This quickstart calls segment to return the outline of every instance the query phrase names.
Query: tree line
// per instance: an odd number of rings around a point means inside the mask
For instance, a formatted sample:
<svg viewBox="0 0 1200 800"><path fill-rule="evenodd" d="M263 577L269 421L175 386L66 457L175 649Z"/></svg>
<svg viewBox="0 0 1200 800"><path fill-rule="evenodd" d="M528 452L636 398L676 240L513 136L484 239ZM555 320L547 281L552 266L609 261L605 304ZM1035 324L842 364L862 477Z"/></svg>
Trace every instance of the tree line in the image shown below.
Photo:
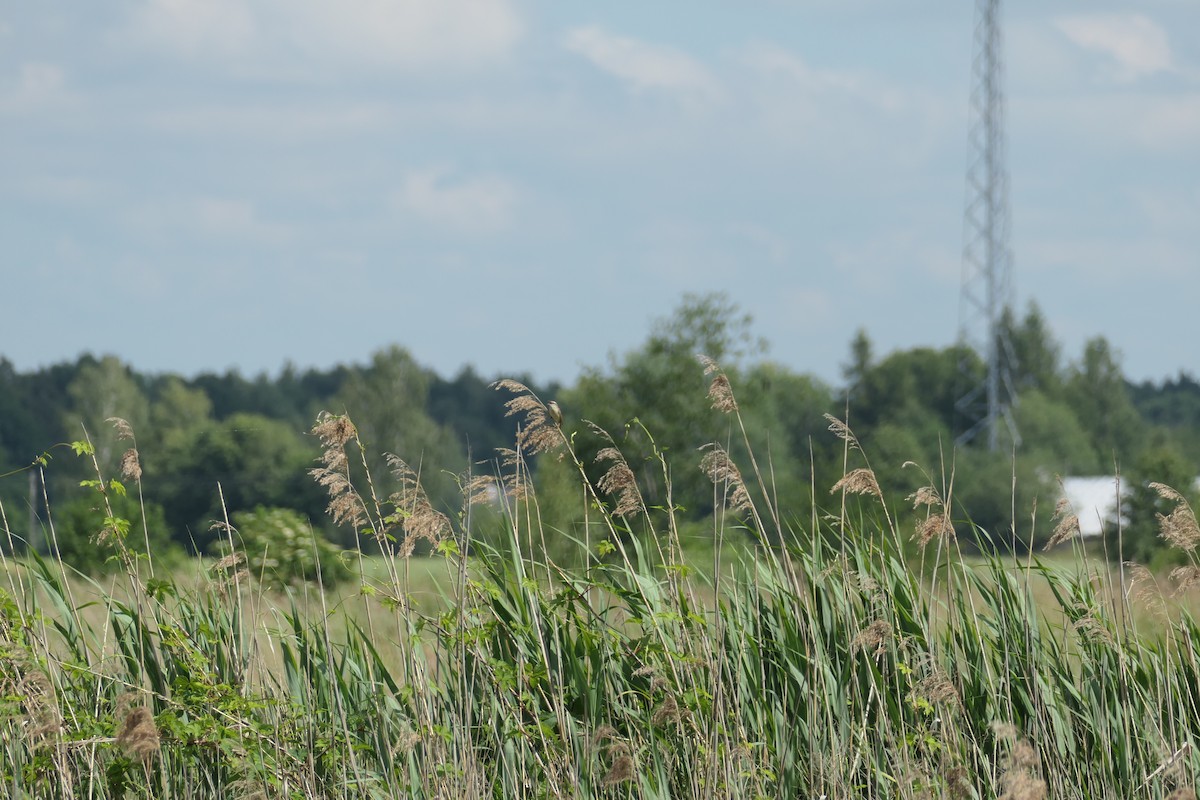
<svg viewBox="0 0 1200 800"><path fill-rule="evenodd" d="M85 356L24 373L0 358L0 497L9 549L31 548L85 564L94 562L99 501L80 482L117 475L131 446L139 452L140 490L109 495L114 514L128 518L152 540L190 552L212 552L214 522L263 507L290 509L344 546L352 543L325 522L326 496L309 475L320 445L309 432L319 411L349 414L365 446L366 465L386 497L390 452L401 456L419 475L434 505L457 514L466 476L500 470L497 451L513 447L520 419L506 415L505 396L492 386L498 378L513 378L564 409L564 426L597 485L605 474L604 450L620 448L651 513L665 513L668 506L697 539L711 534L713 512L722 502L700 464L707 443L720 443L739 465L764 477L746 483L762 507L777 509L774 534L803 531L839 499L828 492L848 468L871 467L884 501L899 520L912 518L911 493L932 481L952 497L964 538L975 525L1009 546L1041 546L1054 528L1056 476L1121 473L1134 490L1121 531L1122 556L1151 562L1158 554L1154 512L1170 513L1162 498L1144 488L1149 480L1169 484L1191 499L1200 465L1200 384L1186 372L1160 382L1131 383L1124 377L1118 355L1103 337L1091 338L1078 356L1066 358L1035 303L1003 320L1014 353L1012 368L1018 399L1013 411L1020 439L991 452L980 441L954 446L965 423L957 401L986 368L975 353L957 346L902 350L878 356L866 330L850 341L839 387L771 361L766 344L754 335L751 317L722 295L686 295L674 313L657 321L641 346L584 370L572 385L541 384L521 374L484 377L468 366L449 379L421 365L400 345L379 350L369 362L245 377L235 370L191 376L142 373L113 356ZM567 536L581 536L588 512L569 466L546 455L535 458L540 510L549 526ZM710 358L732 387L741 423L713 408L708 375L696 355ZM848 423L862 449L850 449L828 430L830 416ZM67 443L90 440L95 458L76 456ZM110 420L124 419L135 438L125 442Z"/></svg>

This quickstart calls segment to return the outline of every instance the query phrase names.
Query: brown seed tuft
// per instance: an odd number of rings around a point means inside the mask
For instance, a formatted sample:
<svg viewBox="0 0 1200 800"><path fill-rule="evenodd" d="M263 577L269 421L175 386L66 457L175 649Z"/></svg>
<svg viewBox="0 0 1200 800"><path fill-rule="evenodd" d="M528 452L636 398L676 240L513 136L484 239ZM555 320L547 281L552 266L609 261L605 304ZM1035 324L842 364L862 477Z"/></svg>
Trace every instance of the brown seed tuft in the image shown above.
<svg viewBox="0 0 1200 800"><path fill-rule="evenodd" d="M1193 551L1200 542L1200 527L1192 510L1183 499L1179 498L1178 504L1173 511L1166 515L1156 514L1160 527L1160 536L1171 545L1185 551Z"/></svg>
<svg viewBox="0 0 1200 800"><path fill-rule="evenodd" d="M1017 739L1019 732L1017 728L1012 724L1008 722L998 721L994 721L991 726L997 739L1001 741L1013 741Z"/></svg>
<svg viewBox="0 0 1200 800"><path fill-rule="evenodd" d="M726 507L735 513L751 509L751 500L740 471L725 450L718 444L714 443L705 446L708 450L700 464L701 469L715 485L723 485L726 493Z"/></svg>
<svg viewBox="0 0 1200 800"><path fill-rule="evenodd" d="M1161 594L1157 588L1157 582L1152 572L1143 565L1131 561L1123 563L1129 569L1129 595L1137 602L1149 605L1159 604Z"/></svg>
<svg viewBox="0 0 1200 800"><path fill-rule="evenodd" d="M421 736L411 729L408 729L398 735L391 749L393 755L410 753L420 742Z"/></svg>
<svg viewBox="0 0 1200 800"><path fill-rule="evenodd" d="M892 628L890 624L882 620L875 620L857 634L851 642L851 651L871 650L874 656L879 657L885 652L887 643L892 639Z"/></svg>
<svg viewBox="0 0 1200 800"><path fill-rule="evenodd" d="M907 498L909 500L913 502L913 508L915 509L923 505L930 507L943 507L943 503L939 493L933 486L923 486Z"/></svg>
<svg viewBox="0 0 1200 800"><path fill-rule="evenodd" d="M615 447L602 448L595 458L596 462L613 461L612 465L600 479L597 487L607 495L616 497L616 505L613 511L614 515L625 516L640 513L645 507L636 482L636 477L621 452Z"/></svg>
<svg viewBox="0 0 1200 800"><path fill-rule="evenodd" d="M367 526L368 517L365 505L354 488L348 476L348 461L345 446L357 437L357 431L349 417L322 411L319 416L311 432L318 437L324 449L320 458L322 465L308 472L327 492L330 498L327 511L336 526L347 522L357 529Z"/></svg>
<svg viewBox="0 0 1200 800"><path fill-rule="evenodd" d="M1001 784L1004 790L1000 796L999 800L1043 800L1047 795L1047 787L1044 781L1025 770L1015 770L1002 774L1001 779Z"/></svg>
<svg viewBox="0 0 1200 800"><path fill-rule="evenodd" d="M609 770L601 780L601 784L605 786L611 786L630 781L634 775L634 761L627 744L616 742L610 746L610 754L613 759Z"/></svg>
<svg viewBox="0 0 1200 800"><path fill-rule="evenodd" d="M713 378L707 396L712 402L712 408L723 413L729 413L738 410L738 406L732 392L731 386L727 376L723 373L717 373Z"/></svg>
<svg viewBox="0 0 1200 800"><path fill-rule="evenodd" d="M504 403L507 409L506 416L525 414L524 426L519 429L516 442L518 448L523 452L530 455L546 452L561 446L565 441L563 433L555 422L552 411L524 385L516 381L506 379L493 383L493 388L506 390L518 395Z"/></svg>
<svg viewBox="0 0 1200 800"><path fill-rule="evenodd" d="M852 432L847 423L829 414L825 414L824 417L829 423L829 430L835 434L838 438L843 440L853 449L860 449L859 443L856 437Z"/></svg>
<svg viewBox="0 0 1200 800"><path fill-rule="evenodd" d="M948 768L943 776L947 792L947 797L951 800L964 800L975 797L969 773L966 767L959 765Z"/></svg>
<svg viewBox="0 0 1200 800"><path fill-rule="evenodd" d="M58 733L62 730L62 720L55 697L54 688L46 674L39 669L32 669L21 678L17 688L17 694L23 698L28 735L35 740Z"/></svg>
<svg viewBox="0 0 1200 800"><path fill-rule="evenodd" d="M605 742L616 739L617 735L616 729L609 725L603 725L595 730L589 740L589 750L596 752Z"/></svg>
<svg viewBox="0 0 1200 800"><path fill-rule="evenodd" d="M957 705L959 701L958 691L945 671L935 666L929 674L916 684L912 692L914 696L924 699L933 705Z"/></svg>
<svg viewBox="0 0 1200 800"><path fill-rule="evenodd" d="M133 440L135 437L131 426L127 420L117 417L109 417L106 421L114 426L119 440Z"/></svg>
<svg viewBox="0 0 1200 800"><path fill-rule="evenodd" d="M932 513L924 520L917 523L916 532L914 538L922 548L933 540L941 538L953 539L956 533L952 523L944 513Z"/></svg>
<svg viewBox="0 0 1200 800"><path fill-rule="evenodd" d="M490 475L480 475L471 478L464 487L464 492L468 505L474 505L491 503L498 499L499 492L495 477Z"/></svg>
<svg viewBox="0 0 1200 800"><path fill-rule="evenodd" d="M450 534L452 528L448 517L434 508L420 482L419 474L395 454L387 454L386 459L394 476L401 488L389 498L402 522L402 528L405 535L399 549L400 557L411 556L417 542L423 539L435 546Z"/></svg>
<svg viewBox="0 0 1200 800"><path fill-rule="evenodd" d="M1192 587L1200 583L1200 566L1190 565L1174 568L1169 575L1170 579L1176 582L1176 587L1173 593L1173 597L1178 597L1184 594Z"/></svg>
<svg viewBox="0 0 1200 800"><path fill-rule="evenodd" d="M120 465L120 473L123 480L127 480L140 481L142 474L142 469L140 465L139 452L134 448L129 448L124 452Z"/></svg>
<svg viewBox="0 0 1200 800"><path fill-rule="evenodd" d="M679 707L677 702L673 696L668 695L664 701L656 708L651 718L651 723L656 726L661 726L671 723L678 722L681 716Z"/></svg>
<svg viewBox="0 0 1200 800"><path fill-rule="evenodd" d="M1097 617L1089 611L1072 625L1074 629L1083 639L1107 645L1115 645L1115 640L1110 629Z"/></svg>
<svg viewBox="0 0 1200 800"><path fill-rule="evenodd" d="M830 493L833 494L842 491L853 494L870 495L882 497L881 491L873 471L866 468L856 468L847 473L831 488Z"/></svg>
<svg viewBox="0 0 1200 800"><path fill-rule="evenodd" d="M1000 800L1042 800L1046 797L1047 789L1045 782L1038 777L1041 764L1037 750L1025 739L1016 737L1014 728L1010 751L1002 763L1004 770L1000 777L1000 782L1003 792L999 796Z"/></svg>
<svg viewBox="0 0 1200 800"><path fill-rule="evenodd" d="M325 448L341 448L357 436L357 430L348 416L344 415L335 415L323 410L318 416L318 420L311 432L318 437Z"/></svg>
<svg viewBox="0 0 1200 800"><path fill-rule="evenodd" d="M1056 546L1080 535L1079 517L1072 513L1060 513L1067 510L1060 500L1056 514L1059 520L1044 549L1049 550Z"/></svg>
<svg viewBox="0 0 1200 800"><path fill-rule="evenodd" d="M218 572L241 565L245 560L244 554L236 551L221 558L213 564L211 571Z"/></svg>
<svg viewBox="0 0 1200 800"><path fill-rule="evenodd" d="M1178 787L1166 796L1166 800L1197 800L1197 796L1194 789L1191 787Z"/></svg>
<svg viewBox="0 0 1200 800"><path fill-rule="evenodd" d="M1156 492L1162 499L1177 503L1181 503L1185 502L1184 497L1177 491L1171 487L1165 484L1157 482L1150 482L1147 487Z"/></svg>
<svg viewBox="0 0 1200 800"><path fill-rule="evenodd" d="M130 709L122 721L117 736L117 741L127 754L145 764L159 751L160 741L159 733L153 716L149 709L144 706L139 706Z"/></svg>

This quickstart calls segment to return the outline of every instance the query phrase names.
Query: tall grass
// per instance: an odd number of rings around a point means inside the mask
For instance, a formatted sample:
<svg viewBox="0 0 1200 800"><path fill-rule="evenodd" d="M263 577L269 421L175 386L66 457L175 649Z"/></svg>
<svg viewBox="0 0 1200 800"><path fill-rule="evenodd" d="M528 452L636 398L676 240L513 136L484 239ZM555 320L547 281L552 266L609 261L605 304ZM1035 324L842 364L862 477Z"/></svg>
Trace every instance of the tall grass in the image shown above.
<svg viewBox="0 0 1200 800"><path fill-rule="evenodd" d="M314 430L327 449L315 477L330 490L330 514L390 552L381 571L359 559L360 590L347 596L300 588L285 596L266 593L232 556L197 576L155 577L125 544L109 512L104 531L124 570L104 586L35 555L5 562L0 599L0 780L12 798L388 798L399 797L729 798L861 797L1039 798L1190 797L1200 762L1200 627L1186 604L1148 601L1073 541L1073 559L965 558L957 545L951 487L931 485L917 494L919 555L882 500L879 485L851 430L835 419L831 429L846 442L846 469L828 516L787 524L786 500L760 508L770 485L757 461L742 470L718 444L703 456L715 489L712 564L693 564L680 544L673 497L649 510L614 441L600 453L605 477L593 482L555 415L523 386L506 381L510 410L525 420L515 449L504 453L495 475L464 477L465 508L453 519L430 507L416 473L395 459L401 490L390 498L377 498L351 421L323 416ZM542 521L528 459L536 454L574 464L587 517L586 534L567 558L550 559L557 533ZM424 539L445 568L440 602L412 603L411 552ZM728 382L713 364L713 405L742 426Z"/></svg>

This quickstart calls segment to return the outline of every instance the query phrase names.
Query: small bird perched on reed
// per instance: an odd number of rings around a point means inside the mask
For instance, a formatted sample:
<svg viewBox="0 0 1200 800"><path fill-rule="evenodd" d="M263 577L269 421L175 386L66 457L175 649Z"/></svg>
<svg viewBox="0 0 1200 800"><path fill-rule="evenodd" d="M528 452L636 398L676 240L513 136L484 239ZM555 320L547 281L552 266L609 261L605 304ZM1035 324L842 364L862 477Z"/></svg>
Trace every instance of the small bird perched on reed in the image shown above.
<svg viewBox="0 0 1200 800"><path fill-rule="evenodd" d="M546 408L552 420L557 427L561 428L563 423L563 415L560 407L556 401L550 400L547 404Z"/></svg>

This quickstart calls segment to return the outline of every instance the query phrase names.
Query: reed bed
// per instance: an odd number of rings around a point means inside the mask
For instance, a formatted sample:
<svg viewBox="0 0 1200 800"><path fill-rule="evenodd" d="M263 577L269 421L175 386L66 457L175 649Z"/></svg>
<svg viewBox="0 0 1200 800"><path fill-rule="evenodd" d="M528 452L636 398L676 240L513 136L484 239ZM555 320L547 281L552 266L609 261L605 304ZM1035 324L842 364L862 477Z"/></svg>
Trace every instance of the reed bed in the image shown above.
<svg viewBox="0 0 1200 800"><path fill-rule="evenodd" d="M335 595L311 589L268 594L233 555L191 576L154 576L106 519L107 541L124 567L114 582L89 583L36 554L6 561L0 579L0 779L11 798L819 798L1191 798L1200 765L1200 629L1188 603L1162 596L1154 575L1092 561L1078 540L1066 542L1071 558L963 557L949 487L931 485L910 498L921 514L915 530L900 530L852 431L835 419L830 429L846 443L846 474L831 496L832 514L788 523L785 507L756 505L768 483L758 463L735 464L728 443L705 449L702 466L715 483L712 564L696 565L681 547L673 500L649 509L615 441L601 451L602 478L593 481L563 430L561 411L514 382L503 382L511 412L524 420L515 448L500 455L495 475L465 477L463 513L451 517L431 507L415 472L395 458L399 492L378 499L351 419L324 414L314 429L326 450L314 477L330 491L330 515L390 553L372 569L360 558L357 591ZM546 555L564 552L560 534L541 520L530 458L562 458L577 469L587 531L566 559ZM412 603L415 558L437 559L442 597L435 603ZM708 363L714 407L741 425L729 380ZM1162 589L1186 598L1195 558Z"/></svg>

